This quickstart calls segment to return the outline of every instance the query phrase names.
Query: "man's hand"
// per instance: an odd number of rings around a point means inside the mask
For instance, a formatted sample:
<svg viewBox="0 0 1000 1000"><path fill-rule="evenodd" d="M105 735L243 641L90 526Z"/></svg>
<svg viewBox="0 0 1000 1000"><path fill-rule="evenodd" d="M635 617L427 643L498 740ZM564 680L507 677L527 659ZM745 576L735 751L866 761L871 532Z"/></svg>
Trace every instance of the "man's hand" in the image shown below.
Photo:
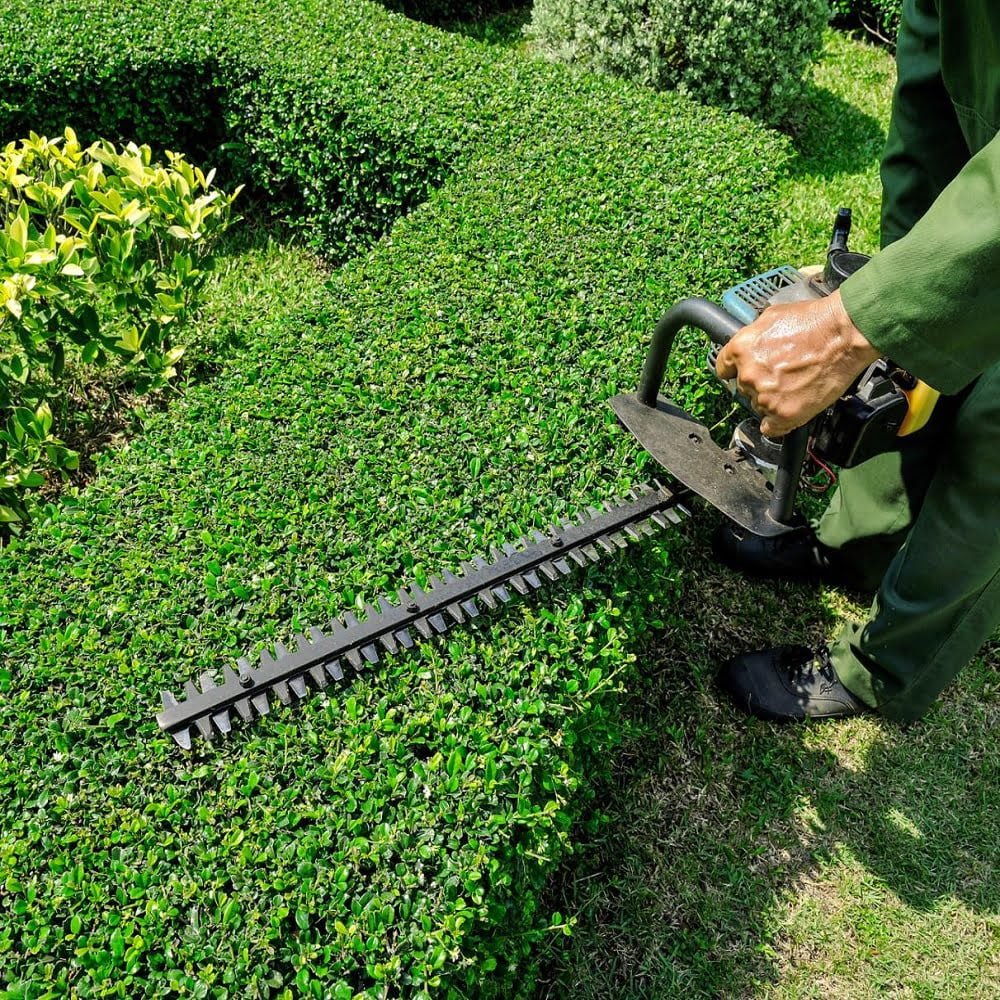
<svg viewBox="0 0 1000 1000"><path fill-rule="evenodd" d="M758 319L738 332L719 352L716 365L717 374L723 379L736 378L738 388L761 417L761 433L772 438L781 437L803 424L835 402L867 366L881 355L854 325L843 306L839 291L823 299L799 303L773 305L764 311Z"/></svg>

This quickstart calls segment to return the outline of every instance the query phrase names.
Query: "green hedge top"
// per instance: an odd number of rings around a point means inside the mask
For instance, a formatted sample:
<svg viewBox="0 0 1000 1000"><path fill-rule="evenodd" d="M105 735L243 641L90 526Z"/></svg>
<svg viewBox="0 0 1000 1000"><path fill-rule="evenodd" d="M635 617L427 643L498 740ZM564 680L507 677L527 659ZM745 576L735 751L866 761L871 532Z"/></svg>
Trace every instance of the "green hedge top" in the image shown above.
<svg viewBox="0 0 1000 1000"><path fill-rule="evenodd" d="M538 894L619 734L611 693L627 672L642 630L665 618L673 585L663 549L646 546L643 565L623 558L480 627L470 627L208 749L186 758L155 727L158 693L392 588L638 482L636 448L616 427L605 399L636 381L651 323L672 300L738 279L762 245L769 219L767 196L783 147L748 123L605 79L573 78L556 68L497 60L486 50L359 3L343 9L298 1L251 22L236 4L187 4L168 25L164 3L101 22L126 5L7 7L0 16L0 71L38 88L14 93L53 126L83 106L95 131L131 120L192 141L212 136L202 100L211 97L258 179L295 185L301 206L349 246L348 204L376 219L398 163L410 170L398 189L413 198L454 174L380 244L329 278L310 270L279 286L248 257L230 262L209 312L222 327L241 319L242 342L211 381L193 385L129 447L104 459L98 480L0 555L0 873L0 982L18 995L419 996L451 988L513 996L531 948L546 932ZM94 89L66 94L76 68ZM124 105L112 100L115 87L132 88Z"/></svg>

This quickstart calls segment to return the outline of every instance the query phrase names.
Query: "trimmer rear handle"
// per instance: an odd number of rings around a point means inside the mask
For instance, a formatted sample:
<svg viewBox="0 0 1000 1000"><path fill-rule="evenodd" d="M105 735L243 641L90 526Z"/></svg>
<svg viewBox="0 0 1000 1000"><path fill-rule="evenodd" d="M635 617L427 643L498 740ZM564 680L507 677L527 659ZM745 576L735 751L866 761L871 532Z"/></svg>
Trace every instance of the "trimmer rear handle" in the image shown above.
<svg viewBox="0 0 1000 1000"><path fill-rule="evenodd" d="M743 325L718 305L702 297L691 297L680 301L668 310L662 317L654 330L637 393L639 401L648 407L654 407L663 379L667 362L677 334L682 327L691 326L704 331L716 345L723 346Z"/></svg>

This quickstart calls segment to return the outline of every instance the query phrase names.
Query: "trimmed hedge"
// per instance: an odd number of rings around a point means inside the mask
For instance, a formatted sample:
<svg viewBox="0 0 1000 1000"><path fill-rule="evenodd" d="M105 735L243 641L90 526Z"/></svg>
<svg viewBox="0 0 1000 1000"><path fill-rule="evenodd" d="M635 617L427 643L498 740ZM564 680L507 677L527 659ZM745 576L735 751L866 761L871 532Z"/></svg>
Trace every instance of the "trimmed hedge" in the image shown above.
<svg viewBox="0 0 1000 1000"><path fill-rule="evenodd" d="M140 16L119 0L96 0L83 8L72 0L56 0L44 7L10 3L0 20L0 140L33 130L57 135L70 123L84 141L102 137L182 150L198 162L210 160L220 166L220 182L249 181L265 201L267 210L309 230L328 257L341 259L367 244L401 214L415 206L457 166L483 130L507 129L511 90L490 83L490 51L471 45L454 45L450 37L398 16L373 16L366 3L326 3L298 0L283 19L239 0L200 0L185 5L159 0Z"/></svg>
<svg viewBox="0 0 1000 1000"><path fill-rule="evenodd" d="M329 183L294 196L344 248L391 217L373 194L401 163L409 198L456 174L374 249L329 278L308 269L284 302L263 276L257 288L241 286L239 261L227 268L212 308L221 321L249 294L268 304L212 382L194 385L137 440L103 461L97 481L0 554L4 662L0 670L0 980L13 995L387 996L530 993L533 949L563 923L537 904L547 872L572 845L571 833L620 733L613 693L628 676L643 630L662 621L675 588L664 547L655 544L547 592L546 598L422 649L189 758L155 729L157 693L344 609L640 481L644 473L604 401L636 379L651 324L670 300L718 288L745 273L766 236L772 175L785 146L748 123L600 78L571 79L557 68L518 62L359 3L335 10L301 0L269 16L274 38L297 39L283 72L265 22L240 21L240 5L199 1L171 25L163 3L134 12L121 54L68 4L46 26L20 1L0 14L0 68L15 61L41 88L32 106L57 110L72 67L90 67L89 126L125 121L112 98L128 67L150 82L184 50L221 109L245 99L242 155L257 177ZM184 130L202 111L153 87L129 112L145 129ZM364 228L332 211L343 191L370 210ZM330 164L338 133L321 108L344 127L352 154ZM14 26L31 38L35 62L13 53Z"/></svg>

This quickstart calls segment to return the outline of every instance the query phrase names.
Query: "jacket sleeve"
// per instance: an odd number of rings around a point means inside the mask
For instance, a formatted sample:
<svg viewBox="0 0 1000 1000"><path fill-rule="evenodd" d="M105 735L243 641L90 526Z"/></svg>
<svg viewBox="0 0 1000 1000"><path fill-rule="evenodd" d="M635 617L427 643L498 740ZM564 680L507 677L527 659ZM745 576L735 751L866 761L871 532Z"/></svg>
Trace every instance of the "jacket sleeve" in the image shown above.
<svg viewBox="0 0 1000 1000"><path fill-rule="evenodd" d="M841 286L842 300L853 322L877 349L940 391L954 394L1000 359L1000 142L996 137L971 159L953 106L941 81L937 10L935 0L905 0L897 54L899 75L882 174L884 187L882 251Z"/></svg>

